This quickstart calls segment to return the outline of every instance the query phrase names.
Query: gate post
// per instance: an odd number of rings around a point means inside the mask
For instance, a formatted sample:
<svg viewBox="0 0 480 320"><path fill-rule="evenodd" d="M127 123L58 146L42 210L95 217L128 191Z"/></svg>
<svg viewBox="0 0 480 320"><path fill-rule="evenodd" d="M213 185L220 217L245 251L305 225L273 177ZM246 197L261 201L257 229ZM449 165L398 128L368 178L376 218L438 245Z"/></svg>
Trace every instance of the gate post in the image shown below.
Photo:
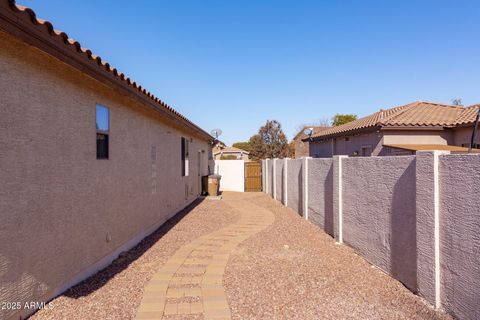
<svg viewBox="0 0 480 320"><path fill-rule="evenodd" d="M342 160L348 157L344 155L334 155L333 158L333 189L334 211L336 215L334 214L335 218L334 225L334 235L338 243L343 244L343 202L342 167Z"/></svg>
<svg viewBox="0 0 480 320"><path fill-rule="evenodd" d="M441 295L440 226L441 219L440 212L440 191L439 156L450 153L447 151L416 151L416 230L417 252L417 282L419 293L437 309L441 308Z"/></svg>

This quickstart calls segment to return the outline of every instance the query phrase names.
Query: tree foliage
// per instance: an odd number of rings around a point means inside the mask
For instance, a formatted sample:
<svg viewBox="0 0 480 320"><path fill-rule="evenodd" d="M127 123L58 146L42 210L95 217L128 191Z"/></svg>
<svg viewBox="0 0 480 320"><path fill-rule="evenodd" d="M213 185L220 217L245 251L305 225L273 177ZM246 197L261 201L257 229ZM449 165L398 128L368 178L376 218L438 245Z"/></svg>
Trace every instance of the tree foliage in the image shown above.
<svg viewBox="0 0 480 320"><path fill-rule="evenodd" d="M275 120L268 120L265 125L260 128L257 134L251 137L249 141L251 147L250 156L253 160L268 158L286 158L289 154L289 147L288 140L281 128L281 124Z"/></svg>
<svg viewBox="0 0 480 320"><path fill-rule="evenodd" d="M452 105L459 106L463 106L462 99L463 98L454 98L456 99L452 99Z"/></svg>
<svg viewBox="0 0 480 320"><path fill-rule="evenodd" d="M251 146L249 141L244 141L246 142L236 142L232 144L232 147L238 148L246 151L249 152L251 151Z"/></svg>
<svg viewBox="0 0 480 320"><path fill-rule="evenodd" d="M338 126L347 123L351 122L357 119L357 116L353 114L337 114L333 116L332 121L332 125L334 126Z"/></svg>
<svg viewBox="0 0 480 320"><path fill-rule="evenodd" d="M300 124L295 127L295 132L297 132L297 133L304 130L304 128L313 127L330 127L331 125L331 120L327 118L321 118L317 120L312 122L307 122Z"/></svg>

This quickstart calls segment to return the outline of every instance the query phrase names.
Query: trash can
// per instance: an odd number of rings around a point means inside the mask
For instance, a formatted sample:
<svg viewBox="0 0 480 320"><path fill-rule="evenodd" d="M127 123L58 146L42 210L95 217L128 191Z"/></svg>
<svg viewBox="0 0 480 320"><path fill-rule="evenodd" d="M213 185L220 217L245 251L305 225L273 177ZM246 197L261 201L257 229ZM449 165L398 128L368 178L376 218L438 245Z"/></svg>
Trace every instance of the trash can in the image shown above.
<svg viewBox="0 0 480 320"><path fill-rule="evenodd" d="M221 176L217 174L213 174L208 176L208 194L211 196L218 196L219 194L219 184L221 177Z"/></svg>
<svg viewBox="0 0 480 320"><path fill-rule="evenodd" d="M208 175L204 175L206 176L202 176L202 196L204 196L208 195Z"/></svg>

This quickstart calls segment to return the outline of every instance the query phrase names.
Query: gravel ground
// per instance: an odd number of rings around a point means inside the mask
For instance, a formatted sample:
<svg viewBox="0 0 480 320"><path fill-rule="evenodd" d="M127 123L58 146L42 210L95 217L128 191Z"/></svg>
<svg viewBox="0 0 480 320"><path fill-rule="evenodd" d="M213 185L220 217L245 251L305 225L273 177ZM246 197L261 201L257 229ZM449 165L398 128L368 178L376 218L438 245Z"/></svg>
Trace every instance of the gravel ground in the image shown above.
<svg viewBox="0 0 480 320"><path fill-rule="evenodd" d="M133 319L141 300L144 287L155 273L177 249L200 236L211 232L236 221L240 214L228 204L229 199L241 199L270 210L275 216L274 224L240 244L231 255L225 273L223 281L233 319L434 319L452 319L448 316L435 312L420 299L400 284L358 256L349 247L336 245L333 239L315 226L305 221L294 212L260 193L226 193L223 201L203 201L190 210L179 213L136 247L120 257L109 267L66 292L54 300L55 308L51 310L42 310L33 315L30 319Z"/></svg>
<svg viewBox="0 0 480 320"><path fill-rule="evenodd" d="M155 272L173 255L176 250L200 236L211 232L238 220L238 213L222 201L208 201L204 200L191 210L184 210L168 221L150 236L143 240L139 245L123 255L110 266L53 300L55 307L51 310L42 310L34 314L30 319L66 319L70 320L107 319L134 319L138 307L141 301L144 287L149 281Z"/></svg>
<svg viewBox="0 0 480 320"><path fill-rule="evenodd" d="M447 315L436 312L419 297L413 294L400 283L372 266L347 246L337 245L331 237L312 224L306 221L292 210L287 208L263 194L232 194L231 197L246 197L246 200L274 212L276 220L273 225L243 242L231 256L224 277L224 283L233 319L452 319Z"/></svg>

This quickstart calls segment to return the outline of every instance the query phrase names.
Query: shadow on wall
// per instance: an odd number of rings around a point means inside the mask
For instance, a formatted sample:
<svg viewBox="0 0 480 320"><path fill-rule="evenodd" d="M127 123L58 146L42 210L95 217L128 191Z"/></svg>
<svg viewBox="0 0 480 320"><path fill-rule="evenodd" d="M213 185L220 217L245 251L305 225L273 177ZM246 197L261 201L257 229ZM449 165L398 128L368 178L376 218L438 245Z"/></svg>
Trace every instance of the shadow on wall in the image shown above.
<svg viewBox="0 0 480 320"><path fill-rule="evenodd" d="M298 179L297 177L298 182L297 189L298 190L297 213L301 214L301 216L305 217L305 212L303 209L304 205L304 201L303 193L304 195L303 188L303 170L299 170L298 175Z"/></svg>
<svg viewBox="0 0 480 320"><path fill-rule="evenodd" d="M415 161L412 161L397 181L393 188L390 225L391 233L391 241L390 245L391 259L391 275L400 281L413 292L417 293L417 250L416 227L416 207L415 200L416 196L415 167Z"/></svg>
<svg viewBox="0 0 480 320"><path fill-rule="evenodd" d="M326 183L323 184L324 190L324 231L333 237L334 235L334 221L333 198L333 165L331 165L326 177Z"/></svg>
<svg viewBox="0 0 480 320"><path fill-rule="evenodd" d="M64 292L62 295L68 297L77 299L89 295L105 285L107 283L117 274L121 272L145 253L149 249L154 245L198 205L204 200L199 198L167 221L155 231L144 239L138 244L138 245L126 252L121 253L119 257L115 260L109 266L90 277Z"/></svg>
<svg viewBox="0 0 480 320"><path fill-rule="evenodd" d="M285 196L285 189L284 191L285 185L285 175L283 173L283 167L281 171L281 182L279 190L280 190L280 197L276 200L278 200L282 203L285 203L285 199L284 194Z"/></svg>

